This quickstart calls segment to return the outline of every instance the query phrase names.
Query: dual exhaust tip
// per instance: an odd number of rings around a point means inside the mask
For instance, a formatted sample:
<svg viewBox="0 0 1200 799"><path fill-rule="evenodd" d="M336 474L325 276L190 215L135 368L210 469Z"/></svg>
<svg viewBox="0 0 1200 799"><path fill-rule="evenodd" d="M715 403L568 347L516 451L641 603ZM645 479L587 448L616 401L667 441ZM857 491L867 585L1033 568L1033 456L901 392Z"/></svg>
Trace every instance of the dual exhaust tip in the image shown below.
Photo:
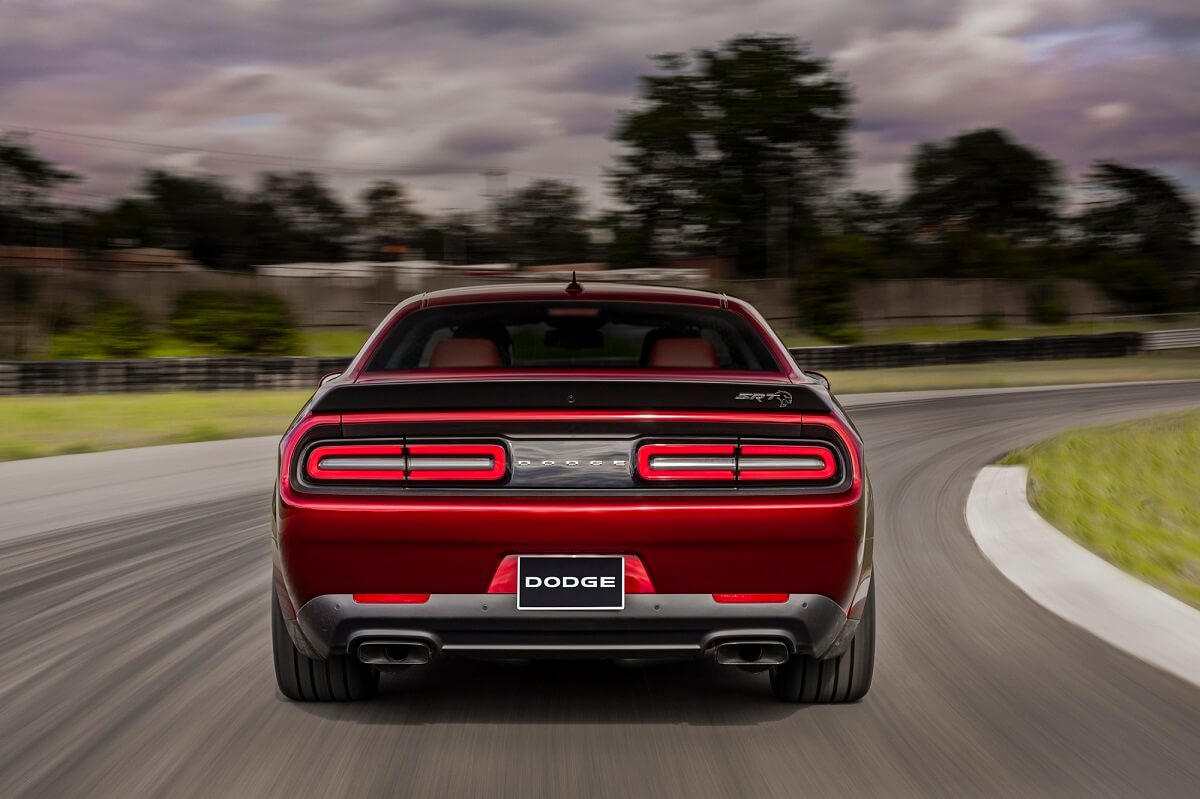
<svg viewBox="0 0 1200 799"><path fill-rule="evenodd" d="M729 641L718 644L716 648L716 660L718 664L741 666L767 666L780 665L786 662L790 656L788 648L784 643L774 640L749 640L745 641Z"/></svg>
<svg viewBox="0 0 1200 799"><path fill-rule="evenodd" d="M424 642L399 640L389 641L366 641L358 647L358 659L365 664L380 666L421 665L429 664L431 657L430 647Z"/></svg>

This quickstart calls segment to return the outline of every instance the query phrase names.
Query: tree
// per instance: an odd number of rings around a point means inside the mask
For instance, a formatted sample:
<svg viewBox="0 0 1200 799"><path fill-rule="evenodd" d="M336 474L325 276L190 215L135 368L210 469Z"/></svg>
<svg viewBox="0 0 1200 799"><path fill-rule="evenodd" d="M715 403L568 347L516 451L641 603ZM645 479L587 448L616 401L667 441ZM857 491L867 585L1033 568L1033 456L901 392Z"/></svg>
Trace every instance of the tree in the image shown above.
<svg viewBox="0 0 1200 799"><path fill-rule="evenodd" d="M146 174L144 188L165 228L165 242L174 248L185 250L196 261L213 269L247 270L254 264L247 249L250 239L247 228L246 208L241 196L218 178L210 176L185 176L154 169Z"/></svg>
<svg viewBox="0 0 1200 799"><path fill-rule="evenodd" d="M351 238L354 232L354 221L343 203L325 184L321 176L307 171L285 173L266 172L259 175L257 189L246 199L255 263L280 263L310 261L334 261L347 259Z"/></svg>
<svg viewBox="0 0 1200 799"><path fill-rule="evenodd" d="M1155 262L1174 276L1189 269L1196 227L1195 207L1175 183L1158 173L1112 162L1098 162L1088 176L1085 188L1092 198L1081 218L1081 226L1091 241L1100 247Z"/></svg>
<svg viewBox="0 0 1200 799"><path fill-rule="evenodd" d="M39 238L37 229L53 217L56 210L48 199L54 190L64 184L79 180L78 176L61 168L37 154L24 137L0 134L0 243L19 244L36 244Z"/></svg>
<svg viewBox="0 0 1200 799"><path fill-rule="evenodd" d="M584 210L579 190L571 184L554 180L537 180L497 201L494 214L496 231L501 243L516 263L526 265L580 262L586 259L588 251L588 240Z"/></svg>
<svg viewBox="0 0 1200 799"><path fill-rule="evenodd" d="M1045 238L1053 233L1058 215L1061 179L1057 165L1033 150L1013 140L1006 132L996 129L985 129L962 134L940 143L924 143L916 151L909 170L912 190L905 207L924 230L939 235L955 231L967 231L1005 236L1016 240Z"/></svg>
<svg viewBox="0 0 1200 799"><path fill-rule="evenodd" d="M627 206L638 231L626 239L643 247L646 261L669 251L712 252L730 256L741 274L766 274L769 258L787 269L787 240L810 225L814 207L831 182L843 173L846 160L845 134L850 123L850 90L821 59L810 56L806 47L793 37L742 35L715 49L699 49L690 56L669 53L654 59L662 73L641 78L639 108L622 116L614 136L625 148L612 175L615 193Z"/></svg>
<svg viewBox="0 0 1200 799"><path fill-rule="evenodd" d="M404 186L391 181L381 180L373 183L361 192L360 202L364 210L359 222L360 230L371 259L384 259L386 247L398 245L410 246L419 241L425 218L415 207Z"/></svg>

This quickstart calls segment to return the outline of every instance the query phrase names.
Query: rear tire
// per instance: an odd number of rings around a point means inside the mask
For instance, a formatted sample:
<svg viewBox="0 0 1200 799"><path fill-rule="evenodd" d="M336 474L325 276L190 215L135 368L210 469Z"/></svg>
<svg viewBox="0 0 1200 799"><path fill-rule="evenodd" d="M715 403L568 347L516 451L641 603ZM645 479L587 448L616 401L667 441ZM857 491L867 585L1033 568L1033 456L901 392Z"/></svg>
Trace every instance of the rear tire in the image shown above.
<svg viewBox="0 0 1200 799"><path fill-rule="evenodd" d="M333 656L324 660L309 658L299 652L287 631L277 597L272 591L272 639L275 674L279 689L284 696L295 701L352 701L370 698L376 691L380 673L371 667L347 656Z"/></svg>
<svg viewBox="0 0 1200 799"><path fill-rule="evenodd" d="M861 700L869 690L873 675L875 640L875 612L874 585L871 586L861 620L847 649L839 656L823 660L806 655L794 655L785 663L770 669L770 680L773 692L778 699L793 702L824 704L852 703Z"/></svg>

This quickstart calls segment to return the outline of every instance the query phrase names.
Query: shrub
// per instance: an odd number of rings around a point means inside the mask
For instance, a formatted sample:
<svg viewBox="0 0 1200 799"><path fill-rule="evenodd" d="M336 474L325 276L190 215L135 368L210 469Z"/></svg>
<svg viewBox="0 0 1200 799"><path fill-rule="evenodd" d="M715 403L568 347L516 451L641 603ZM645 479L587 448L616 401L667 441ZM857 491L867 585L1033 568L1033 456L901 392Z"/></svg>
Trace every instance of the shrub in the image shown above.
<svg viewBox="0 0 1200 799"><path fill-rule="evenodd" d="M1060 286L1055 282L1047 280L1035 282L1029 289L1027 297L1027 306L1029 315L1039 324L1050 324L1055 325L1065 322L1069 314Z"/></svg>
<svg viewBox="0 0 1200 799"><path fill-rule="evenodd" d="M213 291L193 291L179 295L170 319L171 330L182 340L208 347L219 353L268 355L286 354L295 350L296 333L291 315L285 303L274 295L259 293L239 295Z"/></svg>
<svg viewBox="0 0 1200 799"><path fill-rule="evenodd" d="M98 304L92 316L89 333L100 355L113 358L136 358L144 356L152 346L152 335L141 308L132 302L115 300L107 300Z"/></svg>

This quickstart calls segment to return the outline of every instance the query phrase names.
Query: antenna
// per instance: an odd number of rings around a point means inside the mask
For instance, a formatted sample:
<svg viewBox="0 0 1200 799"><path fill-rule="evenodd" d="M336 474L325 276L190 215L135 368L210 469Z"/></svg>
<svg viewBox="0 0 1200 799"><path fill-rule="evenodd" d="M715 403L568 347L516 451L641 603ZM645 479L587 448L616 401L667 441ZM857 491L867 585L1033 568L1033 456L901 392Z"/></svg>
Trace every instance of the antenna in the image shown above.
<svg viewBox="0 0 1200 799"><path fill-rule="evenodd" d="M576 273L573 269L571 281L566 288L566 293L572 297L576 297L584 291L583 287L577 282Z"/></svg>

